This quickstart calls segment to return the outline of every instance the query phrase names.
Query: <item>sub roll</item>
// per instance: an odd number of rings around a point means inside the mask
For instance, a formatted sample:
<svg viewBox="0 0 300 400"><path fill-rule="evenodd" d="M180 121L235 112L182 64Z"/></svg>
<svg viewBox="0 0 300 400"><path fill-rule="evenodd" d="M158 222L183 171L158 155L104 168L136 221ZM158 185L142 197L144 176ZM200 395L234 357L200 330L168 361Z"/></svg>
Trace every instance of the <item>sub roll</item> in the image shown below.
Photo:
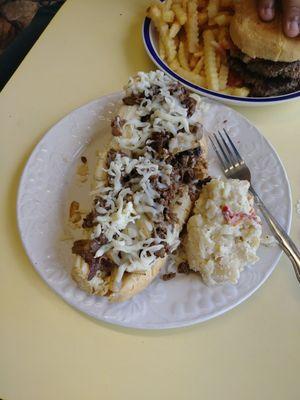
<svg viewBox="0 0 300 400"><path fill-rule="evenodd" d="M104 153L99 153L94 177L93 204L92 210L83 221L84 234L82 239L74 242L72 250L76 257L72 271L72 277L82 289L91 294L108 297L112 301L123 301L127 300L148 286L164 265L169 254L175 251L180 243L180 233L190 214L194 202L197 197L203 180L207 179L206 141L201 122L201 97L192 93L160 71L147 73L139 73L129 81L125 88L123 103L111 124L112 141L109 149Z"/></svg>

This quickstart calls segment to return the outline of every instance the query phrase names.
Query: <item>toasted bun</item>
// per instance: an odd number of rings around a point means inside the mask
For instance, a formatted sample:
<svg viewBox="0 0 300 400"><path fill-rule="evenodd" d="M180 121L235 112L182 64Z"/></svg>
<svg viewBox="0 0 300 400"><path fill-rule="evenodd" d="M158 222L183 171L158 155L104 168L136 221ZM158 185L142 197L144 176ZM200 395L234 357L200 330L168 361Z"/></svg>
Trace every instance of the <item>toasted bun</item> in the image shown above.
<svg viewBox="0 0 300 400"><path fill-rule="evenodd" d="M154 279L158 274L161 269L164 265L166 261L167 257L163 258L158 258L153 267L148 271L144 274L133 273L129 273L125 274L122 280L122 286L120 291L111 293L109 296L109 300L112 302L122 302L128 300L138 293L145 289Z"/></svg>
<svg viewBox="0 0 300 400"><path fill-rule="evenodd" d="M287 38L284 34L282 28L281 15L277 15L273 21L269 22L265 22L261 21L258 15L255 0L242 0L236 4L236 12L231 22L230 29L230 33L233 43L244 53L253 58L260 58L273 61L278 61L291 62L300 60L300 37L294 38Z"/></svg>

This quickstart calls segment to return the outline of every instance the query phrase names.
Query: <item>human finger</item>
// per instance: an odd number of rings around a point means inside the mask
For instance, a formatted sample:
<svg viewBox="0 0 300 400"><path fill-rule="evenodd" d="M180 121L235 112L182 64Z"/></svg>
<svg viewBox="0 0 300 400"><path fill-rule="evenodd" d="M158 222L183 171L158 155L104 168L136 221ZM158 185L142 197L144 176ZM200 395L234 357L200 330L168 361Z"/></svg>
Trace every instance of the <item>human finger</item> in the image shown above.
<svg viewBox="0 0 300 400"><path fill-rule="evenodd" d="M283 21L283 29L286 36L291 37L295 37L299 35L300 31L300 1L298 0L284 0L283 3L283 14L284 12Z"/></svg>
<svg viewBox="0 0 300 400"><path fill-rule="evenodd" d="M260 17L263 21L270 21L274 18L275 14L275 0L258 0L258 13Z"/></svg>

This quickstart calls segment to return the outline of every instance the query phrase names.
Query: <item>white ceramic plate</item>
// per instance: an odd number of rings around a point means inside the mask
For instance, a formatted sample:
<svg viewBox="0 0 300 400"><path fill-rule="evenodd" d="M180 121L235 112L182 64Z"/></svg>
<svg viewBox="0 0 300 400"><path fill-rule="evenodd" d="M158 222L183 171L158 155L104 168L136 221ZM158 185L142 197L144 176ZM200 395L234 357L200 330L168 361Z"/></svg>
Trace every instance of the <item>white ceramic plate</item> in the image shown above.
<svg viewBox="0 0 300 400"><path fill-rule="evenodd" d="M100 149L110 141L110 120L112 115L119 107L122 93L115 93L90 103L72 112L50 129L36 147L29 159L22 176L18 195L17 210L20 233L26 251L35 268L47 284L72 306L91 316L103 321L129 327L148 329L160 329L186 326L212 318L236 306L248 297L263 283L273 270L282 252L278 247L270 248L261 247L259 251L260 261L242 273L240 281L236 286L228 284L223 286L206 287L196 275L189 276L178 274L175 279L165 282L158 278L144 291L128 302L117 304L111 304L104 298L90 296L79 289L70 277L70 269L75 257L71 254L72 236L80 238L80 230L71 230L68 224L67 217L71 200L78 200L81 206L88 209L90 201L89 196L90 182L80 183L76 171L82 155L87 156L90 172L94 170L96 149ZM256 189L276 216L285 229L289 230L291 215L291 203L289 183L283 167L275 151L258 130L239 114L225 106L205 100L211 106L203 121L207 129L211 131L226 127L245 157L251 168ZM210 148L209 159L210 174L221 175L217 160Z"/></svg>
<svg viewBox="0 0 300 400"><path fill-rule="evenodd" d="M142 31L143 39L145 48L152 61L162 70L170 76L180 82L191 90L199 94L219 101L226 104L244 106L256 106L277 104L298 99L300 98L300 91L294 92L286 95L267 97L239 97L220 93L206 89L191 82L186 80L169 68L167 64L159 57L157 42L158 44L157 33L149 18L145 18Z"/></svg>

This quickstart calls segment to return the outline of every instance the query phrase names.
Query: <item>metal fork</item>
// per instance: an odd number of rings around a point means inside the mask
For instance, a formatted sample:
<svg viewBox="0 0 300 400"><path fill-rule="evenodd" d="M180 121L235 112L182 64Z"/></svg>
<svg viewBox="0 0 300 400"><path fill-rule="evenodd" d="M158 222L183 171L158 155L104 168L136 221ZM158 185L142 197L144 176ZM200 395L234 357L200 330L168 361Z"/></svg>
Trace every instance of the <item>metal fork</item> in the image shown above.
<svg viewBox="0 0 300 400"><path fill-rule="evenodd" d="M297 279L300 284L300 253L296 246L291 239L278 222L265 206L263 202L254 189L251 183L251 174L249 169L225 129L223 134L218 130L218 135L214 133L213 137L209 137L214 150L216 153L223 167L226 178L245 180L249 181L250 185L249 191L252 193L255 203L262 213L271 230L278 241L281 247L292 262Z"/></svg>

